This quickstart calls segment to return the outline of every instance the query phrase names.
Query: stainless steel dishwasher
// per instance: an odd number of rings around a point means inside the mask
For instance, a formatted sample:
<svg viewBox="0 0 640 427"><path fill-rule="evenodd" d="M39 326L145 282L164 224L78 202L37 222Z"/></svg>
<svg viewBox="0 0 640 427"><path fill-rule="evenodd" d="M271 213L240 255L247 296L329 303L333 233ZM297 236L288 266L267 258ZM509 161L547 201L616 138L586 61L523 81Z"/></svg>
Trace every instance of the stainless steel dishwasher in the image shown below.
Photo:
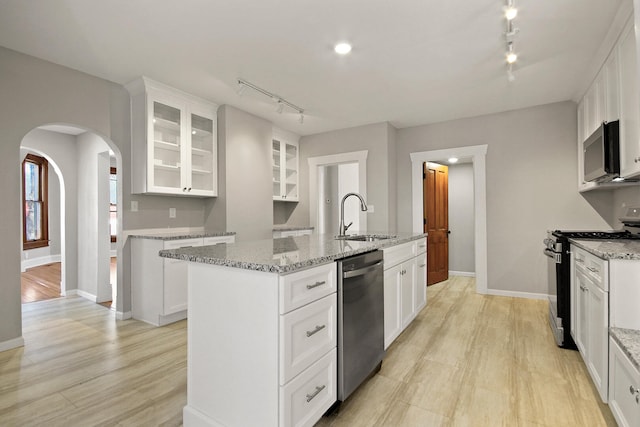
<svg viewBox="0 0 640 427"><path fill-rule="evenodd" d="M382 251L373 251L337 261L338 273L338 376L338 400L342 402L364 381L375 371L379 370L385 353L384 348L384 300Z"/></svg>

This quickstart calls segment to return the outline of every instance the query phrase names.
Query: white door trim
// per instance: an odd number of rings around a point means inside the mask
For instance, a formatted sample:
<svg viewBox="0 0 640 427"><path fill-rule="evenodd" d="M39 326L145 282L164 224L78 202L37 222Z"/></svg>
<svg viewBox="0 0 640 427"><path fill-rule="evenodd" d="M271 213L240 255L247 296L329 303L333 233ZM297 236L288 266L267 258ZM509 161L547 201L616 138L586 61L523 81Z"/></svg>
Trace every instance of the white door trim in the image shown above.
<svg viewBox="0 0 640 427"><path fill-rule="evenodd" d="M318 194L317 171L319 166L334 165L348 163L358 163L359 185L359 192L367 201L367 178L366 161L368 154L368 150L359 151L332 155L313 157L308 158L309 172L309 206L310 224L315 230L319 230L318 217ZM360 226L362 230L367 230L367 219L366 212L360 212Z"/></svg>
<svg viewBox="0 0 640 427"><path fill-rule="evenodd" d="M434 161L451 157L471 157L473 161L475 226L475 249L476 291L481 294L486 294L488 290L487 275L487 237L486 214L486 156L488 145L478 145L465 147L410 153L412 165L412 231L419 233L423 232L423 197L422 193L423 163L429 161Z"/></svg>

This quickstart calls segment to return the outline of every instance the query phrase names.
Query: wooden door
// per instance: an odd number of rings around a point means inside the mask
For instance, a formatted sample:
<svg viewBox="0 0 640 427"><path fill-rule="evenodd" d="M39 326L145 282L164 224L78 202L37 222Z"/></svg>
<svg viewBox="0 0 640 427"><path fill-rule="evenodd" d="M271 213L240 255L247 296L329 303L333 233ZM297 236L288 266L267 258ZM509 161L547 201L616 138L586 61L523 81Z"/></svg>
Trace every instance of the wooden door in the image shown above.
<svg viewBox="0 0 640 427"><path fill-rule="evenodd" d="M434 163L424 163L423 184L424 218L424 232L428 233L427 242L427 286L436 283L448 280L448 167Z"/></svg>

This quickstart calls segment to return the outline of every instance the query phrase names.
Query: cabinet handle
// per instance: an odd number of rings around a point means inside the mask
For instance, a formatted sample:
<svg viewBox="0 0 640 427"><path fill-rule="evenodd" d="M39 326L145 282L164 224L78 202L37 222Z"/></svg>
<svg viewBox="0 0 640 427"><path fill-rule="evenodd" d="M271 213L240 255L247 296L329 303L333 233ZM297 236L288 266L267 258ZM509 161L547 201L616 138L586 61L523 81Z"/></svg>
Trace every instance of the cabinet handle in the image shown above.
<svg viewBox="0 0 640 427"><path fill-rule="evenodd" d="M576 263L584 263L584 260L579 258L576 258Z"/></svg>
<svg viewBox="0 0 640 427"><path fill-rule="evenodd" d="M326 388L325 384L321 386L316 386L315 390L312 394L308 394L306 395L306 399L307 403L314 399L320 392Z"/></svg>
<svg viewBox="0 0 640 427"><path fill-rule="evenodd" d="M424 248L426 247L426 244L423 244L419 245L419 247Z"/></svg>
<svg viewBox="0 0 640 427"><path fill-rule="evenodd" d="M591 267L587 267L588 270L594 273L599 273L599 270L596 268Z"/></svg>
<svg viewBox="0 0 640 427"><path fill-rule="evenodd" d="M306 334L307 337L310 337L317 333L326 327L326 325L317 325L313 331L307 331Z"/></svg>
<svg viewBox="0 0 640 427"><path fill-rule="evenodd" d="M580 285L580 289L583 291L588 291L588 288L586 286L582 285Z"/></svg>
<svg viewBox="0 0 640 427"><path fill-rule="evenodd" d="M636 157L634 160L635 163L636 161L636 163L640 162L640 157Z"/></svg>
<svg viewBox="0 0 640 427"><path fill-rule="evenodd" d="M183 192L186 192L187 190L187 189L185 186L183 189Z"/></svg>
<svg viewBox="0 0 640 427"><path fill-rule="evenodd" d="M312 284L308 284L307 283L306 288L310 290L311 289L324 285L326 282L327 281L319 281Z"/></svg>
<svg viewBox="0 0 640 427"><path fill-rule="evenodd" d="M419 266L421 268L426 267L426 263Z"/></svg>
<svg viewBox="0 0 640 427"><path fill-rule="evenodd" d="M636 388L632 385L631 384L629 388L630 394L634 395L635 394L640 393L640 389Z"/></svg>

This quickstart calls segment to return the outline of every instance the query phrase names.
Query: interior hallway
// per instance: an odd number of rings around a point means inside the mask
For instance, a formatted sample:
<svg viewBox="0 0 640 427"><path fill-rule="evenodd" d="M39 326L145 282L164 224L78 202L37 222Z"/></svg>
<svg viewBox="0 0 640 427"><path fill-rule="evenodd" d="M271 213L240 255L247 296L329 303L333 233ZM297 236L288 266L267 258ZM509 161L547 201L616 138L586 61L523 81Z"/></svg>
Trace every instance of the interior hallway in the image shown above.
<svg viewBox="0 0 640 427"><path fill-rule="evenodd" d="M28 269L21 274L21 300L22 304L61 297L61 263L57 262L34 267ZM114 287L117 282L117 257L110 257L110 282ZM100 303L107 307L111 307L111 301Z"/></svg>
<svg viewBox="0 0 640 427"><path fill-rule="evenodd" d="M381 371L360 389L334 414L321 420L318 426L544 426L615 426L609 408L601 403L578 353L556 347L546 320L547 302L504 297L476 295L474 279L454 277L449 280L429 287L427 307L389 349ZM23 305L25 347L0 353L0 424L28 426L147 425L179 426L182 422L182 408L186 403L186 320L158 328L134 320L116 321L114 312L78 297L69 297Z"/></svg>

